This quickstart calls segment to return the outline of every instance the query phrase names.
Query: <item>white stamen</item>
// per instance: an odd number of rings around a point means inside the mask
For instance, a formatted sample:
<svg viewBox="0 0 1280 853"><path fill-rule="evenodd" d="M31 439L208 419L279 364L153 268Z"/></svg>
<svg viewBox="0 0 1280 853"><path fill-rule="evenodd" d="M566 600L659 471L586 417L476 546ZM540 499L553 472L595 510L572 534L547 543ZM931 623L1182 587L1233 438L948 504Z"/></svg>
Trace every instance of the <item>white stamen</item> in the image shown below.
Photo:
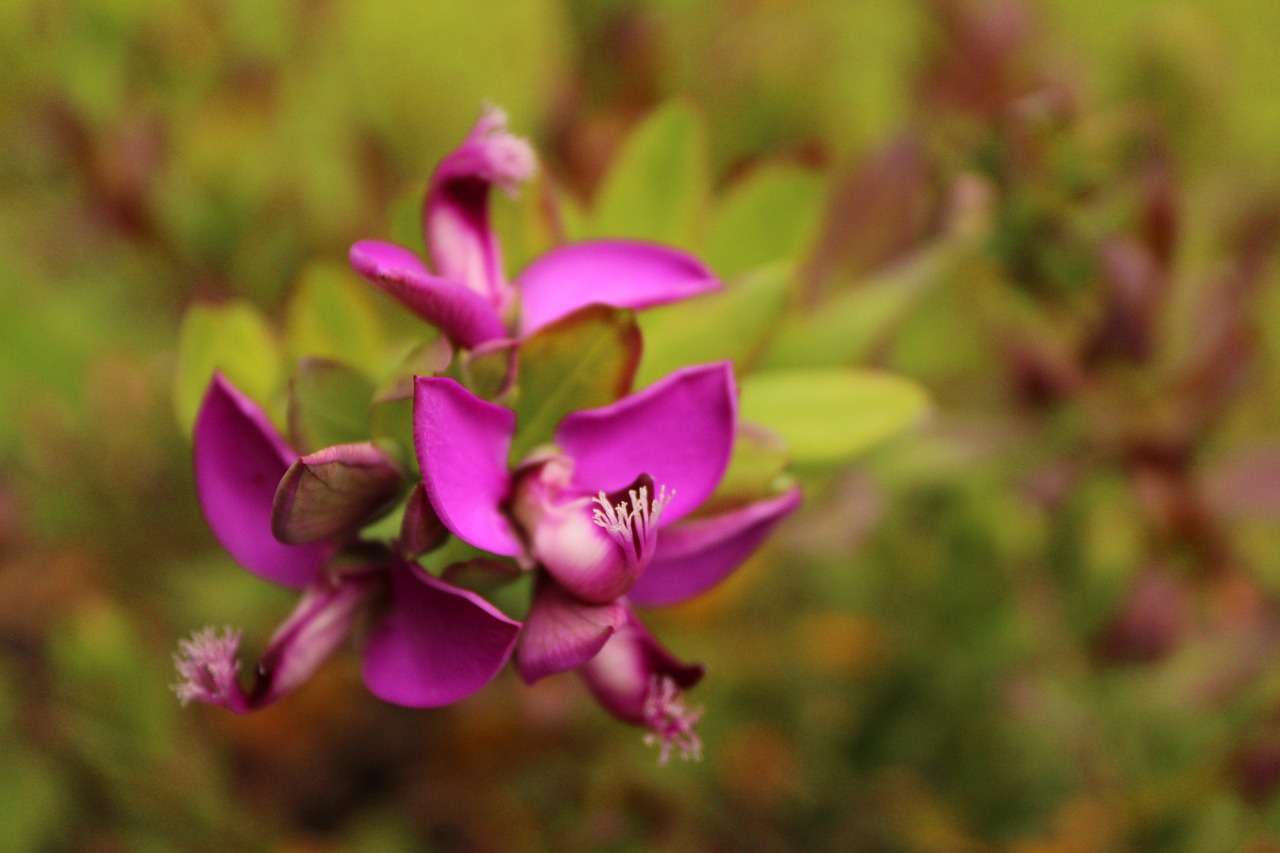
<svg viewBox="0 0 1280 853"><path fill-rule="evenodd" d="M593 512L593 522L603 528L623 550L629 560L640 563L644 561L655 540L657 525L665 508L675 496L675 491L667 492L665 486L659 486L657 495L651 502L648 498L648 487L643 485L636 489L630 489L628 493L630 508L624 501L612 506L605 492L601 491L593 500L598 506Z"/></svg>
<svg viewBox="0 0 1280 853"><path fill-rule="evenodd" d="M668 762L674 749L678 748L682 759L700 761L702 756L701 740L694 730L703 713L703 708L690 708L685 705L681 691L669 676L655 676L651 678L643 710L645 723L651 731L643 738L646 745L659 745L659 764L664 765Z"/></svg>
<svg viewBox="0 0 1280 853"><path fill-rule="evenodd" d="M236 679L240 666L237 658L241 636L240 631L225 626L221 637L212 626L194 633L190 639L179 641L179 651L174 654L174 662L181 680L171 686L183 706L194 700L205 703L230 707L241 699L241 691Z"/></svg>

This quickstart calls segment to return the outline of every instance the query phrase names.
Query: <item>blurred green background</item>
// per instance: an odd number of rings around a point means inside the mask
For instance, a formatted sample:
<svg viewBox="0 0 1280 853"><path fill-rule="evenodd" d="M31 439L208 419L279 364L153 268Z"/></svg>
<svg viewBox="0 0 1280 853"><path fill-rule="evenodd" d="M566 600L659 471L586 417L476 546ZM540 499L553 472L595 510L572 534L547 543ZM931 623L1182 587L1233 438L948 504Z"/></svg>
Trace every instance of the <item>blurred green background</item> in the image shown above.
<svg viewBox="0 0 1280 853"><path fill-rule="evenodd" d="M1266 1L962 0L493 0L489 2L13 0L0 4L0 805L0 849L7 851L705 851L1280 851L1280 296L1275 259L1280 232L1280 6ZM297 321L300 292L336 292L388 340L416 331L343 268L351 241L400 234L433 164L463 137L485 101L501 105L543 156L542 182L497 211L513 269L541 246L526 214L547 193L562 198L565 231L661 238L697 250L731 283L727 302L646 316L649 379L669 363L735 354L743 370L828 365L882 366L921 381L934 401L927 423L839 470L802 465L807 507L723 589L651 620L677 654L705 661L705 762L659 767L638 733L605 717L571 676L524 689L509 672L478 696L443 711L407 711L371 699L346 653L290 699L249 718L177 704L169 689L175 640L206 623L243 625L249 650L261 649L292 598L241 571L215 547L195 505L184 425L191 404L173 393L182 315L194 303L247 314L245 338L269 397L300 350L353 347ZM680 337L689 316L720 335Z"/></svg>

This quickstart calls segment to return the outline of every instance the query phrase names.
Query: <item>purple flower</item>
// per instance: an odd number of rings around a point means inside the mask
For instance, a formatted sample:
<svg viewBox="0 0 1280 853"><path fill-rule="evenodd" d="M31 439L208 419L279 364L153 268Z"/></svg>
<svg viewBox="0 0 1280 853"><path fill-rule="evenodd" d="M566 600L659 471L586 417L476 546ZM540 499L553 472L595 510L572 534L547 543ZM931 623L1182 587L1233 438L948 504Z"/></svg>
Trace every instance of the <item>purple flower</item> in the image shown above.
<svg viewBox="0 0 1280 853"><path fill-rule="evenodd" d="M219 376L214 376L195 423L195 478L200 504L216 537L242 565L265 579L303 591L299 604L271 639L255 669L253 685L245 690L238 679L239 631L204 629L180 644L175 660L180 678L174 689L184 704L192 700L224 706L240 714L270 704L303 683L347 636L357 619L368 619L372 627L364 648L363 676L370 690L384 700L408 706L431 707L459 701L487 684L508 660L521 627L483 599L433 577L388 548L355 540L360 528L394 502L403 478L394 462L371 443L341 445L299 458L274 428L259 407Z"/></svg>
<svg viewBox="0 0 1280 853"><path fill-rule="evenodd" d="M652 307L720 289L722 285L706 267L691 255L673 248L630 240L594 240L558 247L531 263L511 285L505 280L499 244L489 225L489 189L495 185L511 195L535 170L535 156L527 143L506 131L506 118L499 109L487 109L463 143L440 163L429 186L423 209L424 235L435 268L433 273L412 251L380 241L361 241L351 247L350 260L355 270L437 328L457 345L471 349L493 340L525 336L589 304L601 303L624 308Z"/></svg>
<svg viewBox="0 0 1280 853"><path fill-rule="evenodd" d="M602 408L571 413L557 426L553 447L536 453L509 471L507 461L516 423L513 411L482 400L449 378L418 378L414 391L415 444L428 497L444 526L469 544L519 561L537 572L532 603L516 651L516 668L528 683L553 673L578 669L603 706L623 720L647 726L667 756L674 747L691 756L700 748L693 727L699 714L684 707L680 692L698 682L702 667L681 664L648 633L630 606L677 603L710 588L736 568L799 501L798 490L715 515L690 517L715 490L728 465L736 427L736 392L730 363L682 369L644 390Z"/></svg>

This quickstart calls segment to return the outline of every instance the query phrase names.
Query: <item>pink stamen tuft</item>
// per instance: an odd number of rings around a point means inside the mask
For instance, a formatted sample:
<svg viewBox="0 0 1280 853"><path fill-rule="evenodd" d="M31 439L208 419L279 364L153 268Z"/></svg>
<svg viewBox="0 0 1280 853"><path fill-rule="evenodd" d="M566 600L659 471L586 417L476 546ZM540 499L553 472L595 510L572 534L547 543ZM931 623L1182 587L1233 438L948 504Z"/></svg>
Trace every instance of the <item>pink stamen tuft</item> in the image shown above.
<svg viewBox="0 0 1280 853"><path fill-rule="evenodd" d="M476 133L482 137L484 160L484 179L499 187L509 195L514 194L522 183L531 177L536 169L536 156L530 144L525 140L506 131L507 117L500 108L488 107L476 127Z"/></svg>
<svg viewBox="0 0 1280 853"><path fill-rule="evenodd" d="M655 676L651 679L643 710L645 723L651 731L644 738L646 745L658 745L660 750L659 764L664 765L668 762L674 749L679 749L682 760L702 760L702 743L694 729L702 717L703 709L699 708L690 709L683 701L683 695L673 680L667 676Z"/></svg>
<svg viewBox="0 0 1280 853"><path fill-rule="evenodd" d="M601 491L593 500L598 506L593 512L593 523L603 528L622 549L628 560L634 565L645 565L656 541L658 523L665 508L675 496L675 491L668 493L664 485L659 487L653 501L648 500L648 486L641 485L638 489L628 490L629 505L623 501L613 506L605 492Z"/></svg>
<svg viewBox="0 0 1280 853"><path fill-rule="evenodd" d="M210 627L194 633L190 639L179 642L179 651L173 655L180 680L172 688L184 706L193 701L226 707L234 711L242 711L245 704L245 696L236 678L240 667L237 657L242 633L227 626L220 637L214 628Z"/></svg>

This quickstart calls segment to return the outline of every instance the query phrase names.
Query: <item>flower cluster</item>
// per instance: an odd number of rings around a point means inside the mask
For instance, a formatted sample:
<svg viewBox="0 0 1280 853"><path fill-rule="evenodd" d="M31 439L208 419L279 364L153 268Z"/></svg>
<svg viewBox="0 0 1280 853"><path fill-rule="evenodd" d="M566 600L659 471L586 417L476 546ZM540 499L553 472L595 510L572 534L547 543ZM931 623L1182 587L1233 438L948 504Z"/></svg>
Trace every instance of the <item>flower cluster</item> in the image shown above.
<svg viewBox="0 0 1280 853"><path fill-rule="evenodd" d="M524 682L576 670L602 707L623 721L645 727L663 762L674 752L696 757L702 749L695 727L702 711L686 706L684 695L704 674L701 666L682 663L653 638L634 608L677 603L709 589L742 563L801 499L794 486L746 500L711 500L726 472L739 428L735 379L729 363L686 367L635 393L624 387L609 403L564 414L546 443L513 455L520 423L511 402L520 377L523 342L596 305L638 310L718 290L722 285L698 260L679 250L635 241L597 240L565 245L546 253L508 283L487 208L492 187L513 192L536 164L528 144L506 132L503 114L488 109L465 141L438 166L426 195L422 221L432 269L407 248L364 240L350 250L354 269L439 330L462 355L498 351L512 359L503 390L483 396L447 369L412 379L412 435L420 483L409 460L381 439L346 443L305 453L277 431L261 408L219 375L214 376L196 419L194 438L196 484L203 513L223 547L249 571L302 592L298 606L270 640L246 687L239 678L239 631L206 629L179 645L177 696L244 712L270 704L298 686L360 625L366 686L382 700L413 707L441 706L461 699L485 686L511 659ZM477 576L532 579L528 609L509 616L465 582ZM434 566L433 554L452 534L485 556ZM377 538L369 526L393 512L401 515L397 536Z"/></svg>

